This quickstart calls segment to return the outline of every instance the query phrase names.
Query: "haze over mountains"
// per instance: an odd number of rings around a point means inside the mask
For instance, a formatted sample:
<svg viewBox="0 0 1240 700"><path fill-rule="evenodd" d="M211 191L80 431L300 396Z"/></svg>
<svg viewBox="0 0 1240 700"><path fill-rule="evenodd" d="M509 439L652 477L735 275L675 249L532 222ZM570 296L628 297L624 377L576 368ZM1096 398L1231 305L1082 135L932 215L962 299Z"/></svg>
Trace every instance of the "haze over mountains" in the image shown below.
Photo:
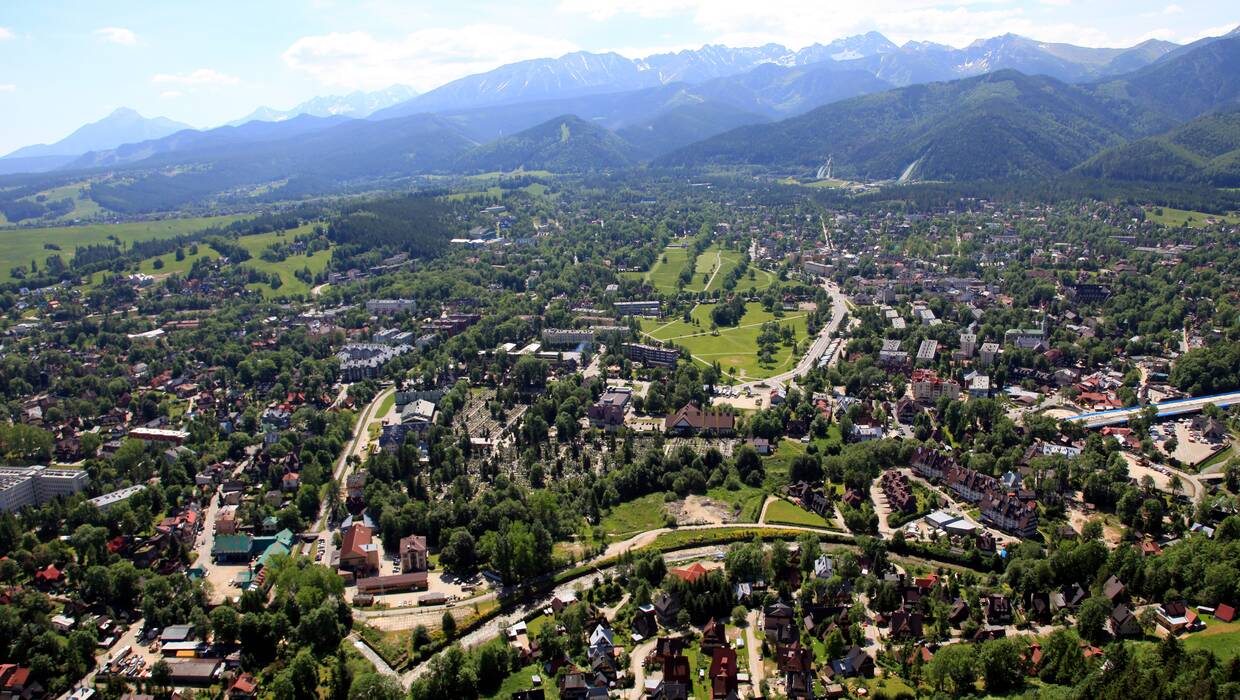
<svg viewBox="0 0 1240 700"><path fill-rule="evenodd" d="M417 96L419 92L411 87L403 85L394 85L386 89L372 92L355 91L346 95L315 97L286 110L279 110L264 106L257 109L245 117L229 122L226 126L239 126L252 121L280 122L302 115L321 117L343 116L353 118L365 118L377 111L409 100Z"/></svg>
<svg viewBox="0 0 1240 700"><path fill-rule="evenodd" d="M0 159L0 173L23 172L26 167L35 170L45 170L54 168L69 162L76 156L93 150L110 149L123 144L155 139L192 127L163 117L147 118L130 109L120 107L102 119L82 126L64 138L52 144L42 144L23 147Z"/></svg>
<svg viewBox="0 0 1240 700"><path fill-rule="evenodd" d="M648 165L659 168L756 168L795 176L810 173L830 154L842 177L870 179L969 179L1052 176L1073 171L1107 177L1140 175L1128 162L1210 133L1211 146L1183 157L1164 177L1212 182L1230 172L1228 154L1240 147L1235 120L1215 120L1186 135L1150 141L1193 120L1240 107L1240 33L1181 46L1152 40L1130 48L1085 48L1009 35L978 41L962 49L915 41L898 47L875 32L793 51L778 45L736 49L716 46L631 60L615 54L572 53L560 58L525 61L461 79L386 107L378 105L399 98L403 88L309 101L287 112L257 111L258 119L205 131L181 131L134 142L98 147L58 166L55 177L89 177L118 170L126 173L125 182L94 185L92 197L116 211L151 211L255 188L268 198L294 198L364 182L421 174L533 169L580 171Z"/></svg>

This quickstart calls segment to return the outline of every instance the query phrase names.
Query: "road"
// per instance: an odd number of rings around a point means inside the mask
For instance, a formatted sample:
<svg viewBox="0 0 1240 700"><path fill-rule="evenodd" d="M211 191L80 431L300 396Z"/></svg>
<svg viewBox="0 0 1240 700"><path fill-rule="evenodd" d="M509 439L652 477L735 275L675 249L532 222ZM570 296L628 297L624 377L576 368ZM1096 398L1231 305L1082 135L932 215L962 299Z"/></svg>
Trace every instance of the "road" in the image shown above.
<svg viewBox="0 0 1240 700"><path fill-rule="evenodd" d="M651 639L636 646L630 655L630 674L635 680L634 687L629 693L629 697L633 700L640 700L644 695L644 685L646 678L646 669L644 662L657 645L657 639Z"/></svg>
<svg viewBox="0 0 1240 700"><path fill-rule="evenodd" d="M345 491L345 481L350 463L349 458L355 456L362 458L369 445L369 436L368 427L379 407L387 397L395 391L395 387L389 387L378 393L359 415L350 441L339 457L333 469L333 479L340 487L339 492L343 498ZM328 519L331 509L325 500L320 509L320 514L311 531L320 535L328 531ZM322 563L329 566L334 552L334 544L331 537L325 537L326 543ZM309 555L312 544L307 542L303 551Z"/></svg>
<svg viewBox="0 0 1240 700"><path fill-rule="evenodd" d="M752 389L760 385L785 384L809 372L828 347L839 329L848 310L846 297L832 281L823 281L824 287L832 298L831 319L821 330L794 369L768 378L744 383L736 386L737 390Z"/></svg>

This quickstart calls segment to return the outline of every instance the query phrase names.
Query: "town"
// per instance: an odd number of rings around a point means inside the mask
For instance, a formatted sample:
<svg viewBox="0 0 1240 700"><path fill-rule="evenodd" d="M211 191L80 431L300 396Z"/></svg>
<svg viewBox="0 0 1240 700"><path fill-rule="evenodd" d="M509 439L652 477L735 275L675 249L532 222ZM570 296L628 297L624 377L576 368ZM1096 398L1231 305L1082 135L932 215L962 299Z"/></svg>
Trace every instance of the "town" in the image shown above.
<svg viewBox="0 0 1240 700"><path fill-rule="evenodd" d="M969 696L1098 697L1211 683L1212 697L1240 694L1240 514L1240 298L1240 226L1234 218L1093 199L1017 200L945 190L918 202L781 182L615 176L525 176L435 181L434 192L278 208L130 247L107 241L19 266L1 296L0 386L9 421L0 426L0 560L3 697L138 700L157 698L591 698L674 699Z"/></svg>

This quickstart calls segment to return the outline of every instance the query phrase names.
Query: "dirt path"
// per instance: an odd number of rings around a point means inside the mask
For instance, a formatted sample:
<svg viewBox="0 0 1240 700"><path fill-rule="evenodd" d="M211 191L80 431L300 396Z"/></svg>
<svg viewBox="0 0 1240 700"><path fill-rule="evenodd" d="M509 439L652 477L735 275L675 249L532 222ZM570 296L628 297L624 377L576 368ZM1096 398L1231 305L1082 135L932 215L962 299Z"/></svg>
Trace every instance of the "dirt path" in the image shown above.
<svg viewBox="0 0 1240 700"><path fill-rule="evenodd" d="M758 524L765 524L766 522L768 508L771 504L779 499L773 495L768 495L762 506L758 520Z"/></svg>
<svg viewBox="0 0 1240 700"><path fill-rule="evenodd" d="M651 639L636 646L630 655L630 676L635 679L634 688L630 691L629 696L633 700L641 700L644 694L644 685L646 678L646 669L643 661L655 648L657 644L657 639Z"/></svg>
<svg viewBox="0 0 1240 700"><path fill-rule="evenodd" d="M765 678L765 670L761 656L761 648L755 632L759 622L759 611L753 610L747 615L747 625L745 629L746 641L746 647L751 685L754 692L753 696L757 696L757 692Z"/></svg>

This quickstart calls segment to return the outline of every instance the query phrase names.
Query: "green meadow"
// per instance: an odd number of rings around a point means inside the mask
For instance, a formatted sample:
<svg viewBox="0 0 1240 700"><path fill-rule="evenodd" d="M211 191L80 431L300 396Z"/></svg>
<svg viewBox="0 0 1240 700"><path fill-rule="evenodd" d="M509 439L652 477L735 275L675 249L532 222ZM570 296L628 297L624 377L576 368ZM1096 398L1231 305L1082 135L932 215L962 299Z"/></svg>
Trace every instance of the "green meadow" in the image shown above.
<svg viewBox="0 0 1240 700"><path fill-rule="evenodd" d="M673 343L687 349L696 361L708 366L715 362L719 363L725 375L731 375L733 369L737 379L761 379L787 371L795 367L798 357L791 348L781 343L777 348L773 365L759 365L757 339L763 323L772 321L782 326L791 326L798 345L807 337L806 312L787 312L783 318L777 318L756 302L750 302L744 315L737 326L720 328L712 334L710 312L714 305L700 304L691 311L692 324L680 319L644 319L641 323L642 333L650 339Z"/></svg>

